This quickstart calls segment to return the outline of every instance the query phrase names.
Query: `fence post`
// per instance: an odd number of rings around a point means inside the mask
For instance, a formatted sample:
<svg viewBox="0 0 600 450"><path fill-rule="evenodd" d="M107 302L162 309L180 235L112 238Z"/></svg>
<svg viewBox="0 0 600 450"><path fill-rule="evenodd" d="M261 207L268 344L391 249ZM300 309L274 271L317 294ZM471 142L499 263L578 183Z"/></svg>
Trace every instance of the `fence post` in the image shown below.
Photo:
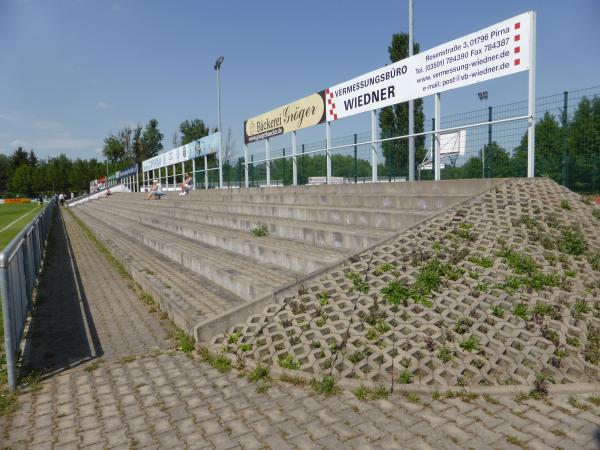
<svg viewBox="0 0 600 450"><path fill-rule="evenodd" d="M285 183L286 165L286 158L285 160L286 152L284 147L282 150L282 157L283 155L282 162L283 165L282 170L282 174L283 172L282 178L282 182L285 187Z"/></svg>
<svg viewBox="0 0 600 450"><path fill-rule="evenodd" d="M331 154L329 149L331 146L331 123L326 121L326 174L327 184L331 183L332 170L331 163Z"/></svg>
<svg viewBox="0 0 600 450"><path fill-rule="evenodd" d="M268 137L265 141L265 148L266 170L266 186L269 187L270 185L271 180L270 151L270 141Z"/></svg>
<svg viewBox="0 0 600 450"><path fill-rule="evenodd" d="M252 153L251 158L251 164L250 168L251 182L252 187L254 187L254 164L253 162L254 156Z"/></svg>
<svg viewBox="0 0 600 450"><path fill-rule="evenodd" d="M372 175L372 182L378 181L377 164L377 144L374 142L372 142L371 147L371 153ZM374 141L377 139L377 113L375 109L371 113L371 140Z"/></svg>
<svg viewBox="0 0 600 450"><path fill-rule="evenodd" d="M433 130L438 131L440 128L441 100L441 96L440 92L435 94L434 108L434 112L436 121L435 124L436 128ZM438 144L435 148L435 154L434 175L434 179L438 182L441 178L441 163L440 154L439 141ZM439 135L438 132L434 134L436 140L439 140Z"/></svg>
<svg viewBox="0 0 600 450"><path fill-rule="evenodd" d="M205 154L204 159L204 166L205 184L205 189L208 189L209 185L208 176L208 166L207 157Z"/></svg>
<svg viewBox="0 0 600 450"><path fill-rule="evenodd" d="M305 144L302 144L301 148L302 158L302 177L306 176L305 175Z"/></svg>
<svg viewBox="0 0 600 450"><path fill-rule="evenodd" d="M239 157L238 162L238 188L241 188L242 184L242 157Z"/></svg>
<svg viewBox="0 0 600 450"><path fill-rule="evenodd" d="M567 186L568 154L568 115L567 111L568 105L568 91L564 91L563 96L562 126L562 146L563 156L562 160L563 170L562 169L563 186Z"/></svg>
<svg viewBox="0 0 600 450"><path fill-rule="evenodd" d="M297 159L297 140L296 131L292 131L292 184L293 186L297 186L298 182Z"/></svg>
<svg viewBox="0 0 600 450"><path fill-rule="evenodd" d="M436 142L435 135L433 134L431 135L432 141L432 154L431 158L432 160L431 162L432 174L434 169L435 164L436 152ZM436 130L436 120L435 118L436 117L432 118L432 130Z"/></svg>
<svg viewBox="0 0 600 450"><path fill-rule="evenodd" d="M354 182L356 185L357 181L357 139L357 135L355 132L354 137Z"/></svg>
<svg viewBox="0 0 600 450"><path fill-rule="evenodd" d="M493 160L492 137L492 124L491 126L492 118L492 106L488 107L488 120L490 123L490 125L488 125L488 143L489 159L488 164L489 166L490 178L492 177L493 169ZM485 169L484 171L484 179L485 177Z"/></svg>

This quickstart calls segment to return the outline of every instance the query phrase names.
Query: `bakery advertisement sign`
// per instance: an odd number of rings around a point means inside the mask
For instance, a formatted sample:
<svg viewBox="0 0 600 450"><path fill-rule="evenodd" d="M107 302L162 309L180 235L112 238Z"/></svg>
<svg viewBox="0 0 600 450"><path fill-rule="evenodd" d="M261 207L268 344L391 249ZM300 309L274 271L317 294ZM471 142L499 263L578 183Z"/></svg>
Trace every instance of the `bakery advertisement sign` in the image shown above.
<svg viewBox="0 0 600 450"><path fill-rule="evenodd" d="M255 142L275 136L320 124L325 122L324 92L319 92L255 117L249 119L244 122L244 138L246 144Z"/></svg>
<svg viewBox="0 0 600 450"><path fill-rule="evenodd" d="M533 12L527 12L418 54L326 89L325 93L326 107L326 121L331 121L461 87L528 70L530 58Z"/></svg>

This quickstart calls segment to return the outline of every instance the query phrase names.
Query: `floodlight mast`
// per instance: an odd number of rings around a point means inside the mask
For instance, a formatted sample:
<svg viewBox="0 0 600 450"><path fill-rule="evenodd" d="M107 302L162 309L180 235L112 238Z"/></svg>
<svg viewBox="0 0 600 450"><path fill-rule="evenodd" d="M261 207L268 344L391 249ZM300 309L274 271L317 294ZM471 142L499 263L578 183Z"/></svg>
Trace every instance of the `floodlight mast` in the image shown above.
<svg viewBox="0 0 600 450"><path fill-rule="evenodd" d="M410 136L408 141L409 146L408 150L409 156L409 181L415 181L415 148L414 137ZM408 36L409 40L408 45L409 49L409 57L413 57L413 0L408 0L409 18ZM408 133L410 135L414 134L414 100L410 99L408 103L409 114Z"/></svg>
<svg viewBox="0 0 600 450"><path fill-rule="evenodd" d="M219 163L219 188L223 188L222 160L223 134L222 128L221 113L220 90L220 75L219 77L220 68L224 60L224 56L220 56L216 61L214 67L217 73L217 88L218 126L218 130L220 134L219 147L218 157Z"/></svg>

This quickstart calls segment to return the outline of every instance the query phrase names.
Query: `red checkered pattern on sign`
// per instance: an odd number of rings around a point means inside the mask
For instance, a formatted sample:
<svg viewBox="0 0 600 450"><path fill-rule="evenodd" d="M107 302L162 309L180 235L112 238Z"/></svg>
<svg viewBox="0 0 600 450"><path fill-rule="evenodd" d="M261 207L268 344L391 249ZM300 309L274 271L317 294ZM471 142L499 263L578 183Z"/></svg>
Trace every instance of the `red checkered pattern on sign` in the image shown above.
<svg viewBox="0 0 600 450"><path fill-rule="evenodd" d="M326 89L325 94L326 92L327 103L329 106L329 114L332 116L334 120L337 120L337 115L335 111L336 106L334 100L333 102L334 96L334 94L328 89Z"/></svg>

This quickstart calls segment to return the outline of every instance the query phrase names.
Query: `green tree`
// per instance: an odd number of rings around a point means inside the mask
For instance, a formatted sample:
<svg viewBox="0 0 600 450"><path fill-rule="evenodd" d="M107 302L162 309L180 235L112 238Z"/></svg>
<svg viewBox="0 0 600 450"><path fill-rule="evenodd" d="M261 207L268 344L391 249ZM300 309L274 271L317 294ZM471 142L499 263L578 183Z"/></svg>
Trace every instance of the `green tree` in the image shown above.
<svg viewBox="0 0 600 450"><path fill-rule="evenodd" d="M32 176L33 168L26 164L22 164L16 168L9 181L9 189L13 192L29 195L31 195L33 191Z"/></svg>
<svg viewBox="0 0 600 450"><path fill-rule="evenodd" d="M19 146L13 153L10 157L12 168L15 169L22 165L29 165L29 156L27 152L23 148Z"/></svg>
<svg viewBox="0 0 600 450"><path fill-rule="evenodd" d="M11 167L11 161L8 156L4 155L5 154L0 154L0 191L5 191L8 186L8 180Z"/></svg>
<svg viewBox="0 0 600 450"><path fill-rule="evenodd" d="M143 128L139 123L133 132L132 145L133 160L139 165L140 165L144 159L144 143L142 137L142 132Z"/></svg>
<svg viewBox="0 0 600 450"><path fill-rule="evenodd" d="M181 145L187 144L203 137L209 134L209 128L205 126L204 122L200 119L194 119L192 120L186 120L179 125L179 130L182 134Z"/></svg>
<svg viewBox="0 0 600 450"><path fill-rule="evenodd" d="M151 119L146 126L144 130L142 135L143 151L143 160L150 158L159 154L163 147L162 141L164 136L158 129L158 121L155 119Z"/></svg>
<svg viewBox="0 0 600 450"><path fill-rule="evenodd" d="M37 165L38 163L38 159L33 150L31 150L28 155L28 164L32 167L38 166Z"/></svg>
<svg viewBox="0 0 600 450"><path fill-rule="evenodd" d="M126 152L122 142L116 135L112 135L104 139L103 155L112 163L118 163L123 162L126 156Z"/></svg>
<svg viewBox="0 0 600 450"><path fill-rule="evenodd" d="M381 130L381 137L384 138L404 135L408 134L408 101L388 107L382 109L379 115L379 123ZM401 139L382 143L383 154L385 158L386 175L406 175L408 171L408 139ZM404 33L393 34L391 44L388 48L391 63L399 61L408 57L408 34ZM423 99L414 99L414 133L424 132L425 117L423 111ZM422 160L425 154L425 136L415 138L416 162ZM413 54L419 53L419 43L413 43Z"/></svg>

